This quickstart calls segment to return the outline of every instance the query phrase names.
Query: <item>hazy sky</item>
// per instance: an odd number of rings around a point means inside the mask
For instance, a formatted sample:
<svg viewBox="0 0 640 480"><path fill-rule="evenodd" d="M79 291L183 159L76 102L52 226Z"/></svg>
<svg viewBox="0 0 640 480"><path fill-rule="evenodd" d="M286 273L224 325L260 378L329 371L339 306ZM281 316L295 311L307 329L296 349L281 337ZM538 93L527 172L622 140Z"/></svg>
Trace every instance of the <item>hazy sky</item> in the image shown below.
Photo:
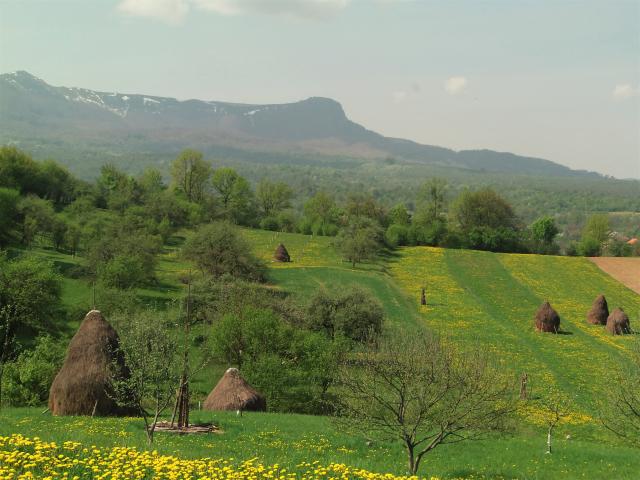
<svg viewBox="0 0 640 480"><path fill-rule="evenodd" d="M0 72L24 69L55 85L80 86L99 90L252 103L272 103L294 101L311 96L326 96L341 101L349 118L383 134L456 149L487 148L546 158L572 167L594 170L620 177L640 177L640 0L561 1L295 0L110 0L56 1L0 0Z"/></svg>

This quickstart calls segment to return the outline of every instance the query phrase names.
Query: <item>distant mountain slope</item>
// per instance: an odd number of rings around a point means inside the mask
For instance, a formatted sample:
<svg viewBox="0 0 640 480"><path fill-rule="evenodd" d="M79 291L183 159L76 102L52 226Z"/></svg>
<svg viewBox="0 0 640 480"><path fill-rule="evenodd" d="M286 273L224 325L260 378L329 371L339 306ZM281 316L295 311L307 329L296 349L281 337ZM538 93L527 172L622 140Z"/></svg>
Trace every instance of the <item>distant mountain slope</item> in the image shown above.
<svg viewBox="0 0 640 480"><path fill-rule="evenodd" d="M340 104L332 99L314 97L290 104L251 105L199 100L180 101L173 98L110 92L101 92L80 88L55 87L24 71L0 75L0 143L36 144L42 147L65 144L86 149L102 149L122 153L158 151L173 152L188 146L208 150L214 148L227 147L253 152L303 152L324 155L341 155L359 158L393 158L402 161L506 173L518 173L561 176L590 174L588 172L576 171L550 161L487 150L458 152L445 148L423 145L407 140L385 137L349 120Z"/></svg>

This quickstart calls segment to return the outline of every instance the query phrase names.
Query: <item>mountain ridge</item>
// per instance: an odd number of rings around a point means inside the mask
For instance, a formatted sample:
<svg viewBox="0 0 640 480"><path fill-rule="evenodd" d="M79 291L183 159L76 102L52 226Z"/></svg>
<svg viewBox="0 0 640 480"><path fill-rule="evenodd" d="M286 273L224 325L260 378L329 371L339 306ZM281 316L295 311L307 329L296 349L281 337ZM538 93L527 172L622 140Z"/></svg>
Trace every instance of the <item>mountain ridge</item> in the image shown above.
<svg viewBox="0 0 640 480"><path fill-rule="evenodd" d="M110 148L123 153L141 151L177 151L188 146L205 150L219 146L232 147L253 152L263 150L267 152L305 152L323 155L386 159L483 171L561 176L574 175L601 176L595 173L572 169L549 160L484 149L456 151L445 147L426 145L410 140L383 136L349 119L340 103L327 97L311 97L300 101L280 104L249 104L191 99L186 100L152 95L98 91L77 87L55 87L24 70L0 75L0 143L38 143L42 145L65 142L72 146L88 148Z"/></svg>

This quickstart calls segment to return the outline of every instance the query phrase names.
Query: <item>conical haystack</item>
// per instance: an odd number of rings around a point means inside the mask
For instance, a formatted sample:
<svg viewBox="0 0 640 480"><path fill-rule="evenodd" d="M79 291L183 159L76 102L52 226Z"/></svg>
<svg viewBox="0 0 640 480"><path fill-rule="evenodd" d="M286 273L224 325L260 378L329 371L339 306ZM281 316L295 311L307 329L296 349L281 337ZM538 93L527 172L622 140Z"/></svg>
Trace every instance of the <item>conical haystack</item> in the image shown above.
<svg viewBox="0 0 640 480"><path fill-rule="evenodd" d="M291 261L290 256L285 246L281 243L280 243L276 249L275 253L274 254L274 260L280 262L289 262Z"/></svg>
<svg viewBox="0 0 640 480"><path fill-rule="evenodd" d="M630 323L628 315L624 312L622 308L617 308L608 316L606 323L606 327L607 331L614 335L618 335L627 334L631 333Z"/></svg>
<svg viewBox="0 0 640 480"><path fill-rule="evenodd" d="M122 356L118 353L119 339L116 332L98 310L92 310L85 317L69 345L64 363L54 380L50 390L48 406L53 415L113 415L124 413L109 395L109 389L111 374L122 376L128 374Z"/></svg>
<svg viewBox="0 0 640 480"><path fill-rule="evenodd" d="M600 325L604 325L607 323L607 319L609 315L608 305L606 299L603 295L598 295L594 301L592 307L587 314L587 322L591 324Z"/></svg>
<svg viewBox="0 0 640 480"><path fill-rule="evenodd" d="M560 326L560 318L558 314L546 300L538 309L535 315L535 325L537 330L543 332L558 333Z"/></svg>
<svg viewBox="0 0 640 480"><path fill-rule="evenodd" d="M266 411L266 402L265 398L249 385L242 377L237 368L229 368L208 396L203 404L203 410L250 411Z"/></svg>

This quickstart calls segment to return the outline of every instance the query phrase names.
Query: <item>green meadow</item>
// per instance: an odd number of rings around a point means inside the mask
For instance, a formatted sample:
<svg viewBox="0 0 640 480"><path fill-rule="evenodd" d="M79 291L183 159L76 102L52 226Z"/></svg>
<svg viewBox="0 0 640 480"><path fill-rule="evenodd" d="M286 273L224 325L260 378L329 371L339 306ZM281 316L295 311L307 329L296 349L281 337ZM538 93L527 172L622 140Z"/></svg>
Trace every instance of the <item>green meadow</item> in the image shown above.
<svg viewBox="0 0 640 480"><path fill-rule="evenodd" d="M384 307L388 328L422 328L439 332L461 347L478 343L488 350L513 374L515 385L522 373L528 373L531 398L551 385L565 393L572 401L572 412L556 430L554 455L545 455L546 430L534 408L524 407L513 421L511 433L470 442L439 447L425 458L422 475L444 478L509 478L532 479L579 478L634 478L640 470L640 451L628 446L601 427L598 420L599 405L613 364L624 364L637 335L611 337L600 327L587 324L584 318L596 294L605 293L611 309L621 305L630 316L633 328L640 320L640 296L609 277L584 258L505 254L423 247L405 247L354 269L334 252L330 238L245 229L244 234L268 266L268 286L290 293L302 305L319 289L339 290L355 284L371 291ZM256 457L263 463L294 467L302 461L336 462L377 472L406 473L405 458L400 445L394 442L376 442L342 431L327 417L279 414L244 414L200 412L194 403L193 418L198 421L212 421L223 430L218 434L183 436L159 433L154 448L163 453L189 458L232 458L237 462ZM140 419L54 418L40 409L6 409L0 412L0 435L18 433L51 441L75 440L87 445L147 447ZM187 292L179 278L193 268L178 255L187 232L172 239L159 258L157 285L136 291L136 295L157 308L167 308ZM92 285L69 274L82 259L35 247L33 252L53 260L63 277L64 305L80 313L92 305ZM538 334L533 327L534 310L547 299L561 316L561 335ZM226 365L211 365L197 377L195 402L214 386ZM271 256L279 243L286 244L292 263L274 263ZM81 320L81 316L60 320L60 332L68 338ZM427 306L419 306L421 288L426 288ZM100 309L100 292L96 292L96 303Z"/></svg>

